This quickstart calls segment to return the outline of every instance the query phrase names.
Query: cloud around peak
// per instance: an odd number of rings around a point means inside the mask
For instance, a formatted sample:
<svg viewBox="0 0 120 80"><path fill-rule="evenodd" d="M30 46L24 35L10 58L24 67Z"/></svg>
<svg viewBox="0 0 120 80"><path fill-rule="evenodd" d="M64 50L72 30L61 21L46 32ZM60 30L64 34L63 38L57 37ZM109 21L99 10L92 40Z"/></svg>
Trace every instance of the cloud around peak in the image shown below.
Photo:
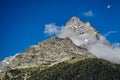
<svg viewBox="0 0 120 80"><path fill-rule="evenodd" d="M100 58L110 61L114 63L116 63L120 64L120 43L110 43L109 45L109 43L106 39L106 37L113 33L116 33L116 31L109 31L106 35L102 36L101 34L97 34L99 35L99 39L100 40L96 39L96 37L90 34L86 33L80 35L79 32L75 32L75 31L71 29L71 27L62 26L58 26L54 24L47 24L45 25L45 29L44 33L50 36L53 36L54 35L58 37L59 38L67 38L71 39L73 43L77 46L80 46L85 45L88 50L94 55L99 58ZM105 43L107 42L108 44Z"/></svg>
<svg viewBox="0 0 120 80"><path fill-rule="evenodd" d="M49 23L51 24L46 24L45 27L44 34L46 34L50 36L54 36L53 35L57 36L59 33L62 27L61 26L57 26L55 23Z"/></svg>

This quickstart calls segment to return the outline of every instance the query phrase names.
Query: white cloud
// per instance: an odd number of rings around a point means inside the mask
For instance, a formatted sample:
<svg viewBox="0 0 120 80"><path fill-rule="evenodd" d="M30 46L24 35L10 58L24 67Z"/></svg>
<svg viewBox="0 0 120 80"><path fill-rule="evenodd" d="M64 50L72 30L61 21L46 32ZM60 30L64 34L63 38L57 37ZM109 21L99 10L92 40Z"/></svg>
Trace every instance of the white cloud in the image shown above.
<svg viewBox="0 0 120 80"><path fill-rule="evenodd" d="M91 45L90 44L89 49L91 53L92 53L99 58L100 58L110 61L114 63L119 63L120 65L120 47L114 47L114 48L110 46L105 45L103 44L97 43L93 45Z"/></svg>
<svg viewBox="0 0 120 80"><path fill-rule="evenodd" d="M60 26L56 26L56 25L52 23L50 24L46 24L45 27L44 33L50 36L55 35L57 36L59 33L61 29L61 27Z"/></svg>
<svg viewBox="0 0 120 80"><path fill-rule="evenodd" d="M91 17L94 16L93 11L89 10L89 11L83 13L83 16L87 17Z"/></svg>
<svg viewBox="0 0 120 80"><path fill-rule="evenodd" d="M70 29L72 28L66 28L66 27L62 29L59 35L59 38L67 38L67 37L71 39L74 44L78 46L86 45L86 48L94 55L99 58L100 58L110 61L114 63L120 63L120 43L115 43L110 46L109 44L108 46L109 42L108 41L108 45L107 42L107 41L105 37L101 35L99 35L99 40L96 39L96 37L89 34L84 34L80 35L77 33L76 33L72 30ZM114 33L117 31L111 31L107 33L106 36L111 35L109 34Z"/></svg>
<svg viewBox="0 0 120 80"><path fill-rule="evenodd" d="M75 45L76 44L78 46L80 46L84 44L91 43L97 42L95 41L98 40L94 38L96 37L89 35L91 34L84 34L80 35L79 33L75 32L70 28L68 27L67 29L66 27L64 28L60 31L59 38L67 38L67 37L71 39Z"/></svg>

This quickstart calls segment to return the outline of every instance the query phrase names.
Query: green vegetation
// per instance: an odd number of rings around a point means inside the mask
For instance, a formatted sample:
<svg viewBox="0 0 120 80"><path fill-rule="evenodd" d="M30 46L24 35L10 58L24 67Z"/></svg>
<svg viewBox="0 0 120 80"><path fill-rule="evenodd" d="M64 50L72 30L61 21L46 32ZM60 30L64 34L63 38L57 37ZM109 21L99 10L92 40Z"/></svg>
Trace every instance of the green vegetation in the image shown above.
<svg viewBox="0 0 120 80"><path fill-rule="evenodd" d="M43 69L44 70L40 70L40 66L39 68L35 67L37 68L23 69L8 70L8 71L4 77L4 80L22 80L26 78L28 80L120 80L120 65L116 64L114 64L105 60L95 58L91 59L85 59L73 58L75 59L68 60L61 63L55 65L51 67ZM12 76L15 76L11 78L7 73L11 73ZM27 76L27 77L24 76L28 75ZM18 76L17 77L17 78L14 77ZM29 71L29 75L28 73Z"/></svg>
<svg viewBox="0 0 120 80"><path fill-rule="evenodd" d="M85 58L75 58L65 61L66 62L72 64L84 59Z"/></svg>
<svg viewBox="0 0 120 80"><path fill-rule="evenodd" d="M25 68L22 69L20 68L14 69L12 69L8 67L6 72L3 78L3 80L24 80L25 78L25 80L29 78L31 76L31 72L32 73L43 70L47 68L46 66L41 66L37 67Z"/></svg>

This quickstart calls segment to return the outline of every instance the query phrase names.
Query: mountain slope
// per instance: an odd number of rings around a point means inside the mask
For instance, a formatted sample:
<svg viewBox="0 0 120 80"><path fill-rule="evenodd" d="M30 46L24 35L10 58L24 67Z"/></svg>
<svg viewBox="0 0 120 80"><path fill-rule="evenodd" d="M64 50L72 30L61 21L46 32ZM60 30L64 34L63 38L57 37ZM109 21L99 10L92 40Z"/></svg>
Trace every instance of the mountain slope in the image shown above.
<svg viewBox="0 0 120 80"><path fill-rule="evenodd" d="M65 39L61 39L53 37L49 39L44 41L39 44L38 45L29 47L25 52L16 56L11 62L9 66L9 67L14 68L22 68L33 67L41 65L46 66L51 66L55 64L63 61L66 60L70 59L74 57L89 58L91 58L96 57L90 53L87 49L83 47L79 47L74 44L73 44L71 40L67 38Z"/></svg>
<svg viewBox="0 0 120 80"><path fill-rule="evenodd" d="M18 54L14 55L16 56L11 56L7 57L2 61L0 63L0 72L6 68L11 62Z"/></svg>
<svg viewBox="0 0 120 80"><path fill-rule="evenodd" d="M73 58L75 59L68 60L61 63L55 65L49 68L43 69L45 70L40 70L40 67L38 67L31 69L33 68L27 69L15 69L13 70L9 69L6 73L6 75L5 75L3 80L10 80L10 79L14 80L18 79L16 80L21 80L25 79L30 80L120 80L120 65L116 64L114 64L105 60L95 58L91 59L92 58L85 59ZM26 77L25 78L25 73L28 76ZM10 75L11 73L11 77Z"/></svg>
<svg viewBox="0 0 120 80"><path fill-rule="evenodd" d="M71 64L64 62L66 63L61 63L45 70L39 72L33 73L33 74L30 78L30 80L40 80L38 79L43 80L120 80L120 67L116 66L116 65L104 60L100 59L84 59L86 60L79 61L75 63Z"/></svg>

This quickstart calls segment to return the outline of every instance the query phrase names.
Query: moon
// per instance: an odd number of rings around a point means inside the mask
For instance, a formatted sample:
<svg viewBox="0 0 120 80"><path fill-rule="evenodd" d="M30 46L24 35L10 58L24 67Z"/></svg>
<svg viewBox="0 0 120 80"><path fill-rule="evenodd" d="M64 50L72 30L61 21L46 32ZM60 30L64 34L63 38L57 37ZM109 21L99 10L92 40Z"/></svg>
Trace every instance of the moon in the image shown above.
<svg viewBox="0 0 120 80"><path fill-rule="evenodd" d="M111 5L107 5L108 10L110 7L111 9Z"/></svg>

